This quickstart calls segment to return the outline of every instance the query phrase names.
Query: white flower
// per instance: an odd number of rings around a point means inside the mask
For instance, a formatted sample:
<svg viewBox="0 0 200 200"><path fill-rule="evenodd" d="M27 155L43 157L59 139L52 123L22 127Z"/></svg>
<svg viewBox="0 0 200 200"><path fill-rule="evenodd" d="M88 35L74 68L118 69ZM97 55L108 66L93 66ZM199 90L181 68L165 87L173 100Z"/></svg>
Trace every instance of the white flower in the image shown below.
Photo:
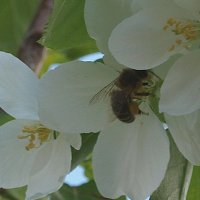
<svg viewBox="0 0 200 200"><path fill-rule="evenodd" d="M164 62L172 55L178 53L187 51L191 44L195 39L195 35L198 34L198 23L194 20L199 20L199 15L194 12L191 12L171 2L167 4L160 4L152 6L149 8L145 8L140 11L134 15L125 19L117 25L111 34L109 41L109 45L111 52L120 64L121 63L125 65L125 66L140 70L143 69L149 69L154 67ZM197 29L197 32L192 32Z"/></svg>
<svg viewBox="0 0 200 200"><path fill-rule="evenodd" d="M94 174L98 188L103 195L109 198L116 198L122 195L127 195L131 198L138 200L143 200L147 197L158 187L164 176L169 159L169 144L167 136L161 124L157 118L146 104L141 104L141 110L149 114L138 115L133 123L124 123L114 117L112 112L109 98L92 103L90 102L93 96L101 90L105 86L118 77L119 74L110 67L99 63L95 63L74 61L64 64L52 71L50 71L43 76L40 83L39 102L39 115L42 122L48 127L59 127L61 131L64 130L70 132L94 132L101 131L101 132L94 150L93 158ZM65 124L60 120L66 119ZM57 104L55 107L55 101Z"/></svg>
<svg viewBox="0 0 200 200"><path fill-rule="evenodd" d="M94 149L93 158L94 176L99 190L105 197L112 198L116 198L124 194L133 199L139 200L143 200L153 192L159 185L164 176L167 166L169 158L169 143L165 132L161 124L149 107L145 104L141 104L141 110L150 115L138 115L133 123L126 124L113 117L109 98L91 104L90 102L93 96L112 81L116 79L119 75L112 67L123 68L123 64L120 60L116 61L112 56L108 47L108 40L113 29L122 21L126 18L132 15L137 16L137 12L142 9L147 7L152 3L158 2L157 0L147 1L115 0L111 1L95 0L86 0L85 13L85 18L88 31L91 36L95 39L100 50L105 54L104 61L106 65L95 63L71 62L64 64L53 71L47 73L41 80L39 102L39 115L43 123L48 127L57 127L70 132L94 132L101 131L100 135ZM189 147L182 152L191 162L199 164L198 149L193 144L193 138L188 137L187 142L183 141L175 126L173 133L175 140L181 139L178 144ZM62 123L62 118L66 118L66 123ZM167 6L171 1L158 1L165 2ZM194 133L197 140L199 134ZM123 40L117 42L122 42L127 38L123 38ZM47 98L49 103L46 105ZM57 101L57 106L54 105Z"/></svg>
<svg viewBox="0 0 200 200"><path fill-rule="evenodd" d="M86 0L85 3L85 8L84 13L85 17L85 21L87 28L87 30L91 37L95 39L98 47L101 52L105 54L104 58L104 62L107 63L112 64L112 66L121 68L121 67L117 61L113 58L108 48L108 40L111 33L114 27L121 21L127 17L131 16L131 15L137 11L137 7L136 9L131 5L135 2L132 0L108 0L110 1L102 0Z"/></svg>
<svg viewBox="0 0 200 200"><path fill-rule="evenodd" d="M108 45L108 41L111 33L116 26L122 21L128 17L135 15L137 12L143 8L148 7L152 4L157 4L161 2L167 2L173 0L108 0L110 1L104 0L85 0L85 7L84 14L87 30L90 36L95 39L98 47L101 52L104 53L104 63L108 64L115 68L120 69L124 67L117 61L115 59L110 52Z"/></svg>
<svg viewBox="0 0 200 200"><path fill-rule="evenodd" d="M200 62L199 58L200 50L196 49L199 45L199 27L200 29L199 16L200 5L199 0L188 1L186 0L174 0L176 1L161 2L156 4L151 0L152 5L148 7L145 6L146 2L141 6L144 7L136 14L125 19L114 28L109 40L109 49L119 63L134 69L149 69L158 66L157 71L161 72L162 76L165 80L161 88L160 110L166 113L165 117L172 135L179 149L190 162L196 165L200 164L199 156L200 152L198 145L200 138L198 126L198 119L200 94L199 90L200 80ZM171 68L165 78L166 68L168 72L169 65ZM189 122L196 125L191 126ZM193 123L191 119L195 119Z"/></svg>
<svg viewBox="0 0 200 200"><path fill-rule="evenodd" d="M196 165L200 165L200 145L199 147L200 140L200 136L199 131L200 125L199 120L200 122L200 112L199 110L192 113L186 115L178 116L170 116L166 114L165 113L165 118L171 133L175 142L179 149L182 153L192 164Z"/></svg>
<svg viewBox="0 0 200 200"><path fill-rule="evenodd" d="M144 9L132 16L122 21L113 31L109 41L110 49L115 58L123 65L136 69L149 69L159 65L168 60L171 56L179 53L183 55L172 66L161 89L160 111L165 112L171 115L181 115L190 113L200 108L199 100L200 100L199 86L200 80L198 71L200 62L199 51L197 48L199 48L200 19L199 15L196 11L199 7L199 1L186 1L176 0L176 4L171 2L167 5L159 5ZM196 6L195 10L190 9Z"/></svg>
<svg viewBox="0 0 200 200"><path fill-rule="evenodd" d="M178 115L176 116L188 114L200 109L200 54L200 50L195 50L188 53L177 60L172 66L167 75L161 88L161 96L159 105L160 111L165 112L171 115Z"/></svg>
<svg viewBox="0 0 200 200"><path fill-rule="evenodd" d="M189 114L174 116L168 114L164 114L167 125L174 140L178 148L182 153L185 157L188 160L194 165L200 165L200 155L199 157L200 151L199 144L200 140L199 127L199 121L200 109ZM173 65L175 61L176 61L178 57L177 56L172 59L171 59L163 64L161 68L160 66L156 68L156 73L157 71L159 75L162 75L162 78L165 79L169 66ZM168 74L172 74L166 78L172 77L170 81L172 85L176 80L176 78L173 73L173 67ZM183 56L185 60L182 61L183 58L176 62L176 64L180 62L182 62L182 63L181 67L186 65L183 65L190 61L188 59L187 61L187 56ZM183 90L193 91L195 87L194 88L189 85L184 85L184 83L183 83L184 87L183 86ZM194 70L194 75L193 79L197 79L198 75L198 73L193 69L189 68L189 66L186 66L190 70ZM188 81L187 77L183 77L183 81L188 83ZM180 96L180 91L174 91L174 94L178 93ZM166 98L168 98L167 96L166 94ZM195 105L196 101L194 101ZM176 105L175 108L173 109L176 109ZM185 70L187 70L186 67ZM198 91L197 94L198 96Z"/></svg>
<svg viewBox="0 0 200 200"><path fill-rule="evenodd" d="M39 80L33 72L24 64L19 60L10 54L0 52L0 105L5 111L16 119L6 123L0 127L0 187L5 188L14 188L27 185L26 199L36 199L46 195L57 190L62 186L65 174L70 171L71 157L71 152L70 145L72 145L76 148L79 148L81 143L80 136L78 135L59 133L57 129L50 129L44 126L40 121L38 115L38 100L37 102L38 84Z"/></svg>
<svg viewBox="0 0 200 200"><path fill-rule="evenodd" d="M121 68L120 64L121 62L116 61L110 52L108 45L109 38L114 28L121 22L127 18L135 15L139 11L144 8L151 6L152 4L156 5L162 3L167 4L173 0L108 0L110 1L102 0L86 0L85 5L85 9L84 13L85 17L85 21L87 28L87 30L91 37L95 39L99 50L105 54L104 59L104 63L111 65L116 68Z"/></svg>

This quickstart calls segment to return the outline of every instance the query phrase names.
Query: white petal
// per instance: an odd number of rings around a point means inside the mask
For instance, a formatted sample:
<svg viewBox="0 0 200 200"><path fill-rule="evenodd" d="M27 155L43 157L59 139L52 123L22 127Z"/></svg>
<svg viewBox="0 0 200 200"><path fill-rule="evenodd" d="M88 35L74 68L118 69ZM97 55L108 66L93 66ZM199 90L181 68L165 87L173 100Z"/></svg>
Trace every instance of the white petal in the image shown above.
<svg viewBox="0 0 200 200"><path fill-rule="evenodd" d="M105 56L104 57L104 63L108 64L115 68L115 69L120 70L122 67L113 57L108 48L108 39L114 27L120 22L127 17L133 14L133 12L130 5L131 5L132 0L108 0L110 1L104 0L86 0L85 7L85 20L87 29L91 37L95 39L99 50L103 52ZM115 12L112 11L114 10Z"/></svg>
<svg viewBox="0 0 200 200"><path fill-rule="evenodd" d="M117 61L122 64L128 67L135 69L149 69L159 65L167 60L170 56L179 52L185 51L184 47L178 47L172 51L168 51L175 42L179 36L170 31L166 31L163 29L168 19L172 17L180 19L181 18L185 18L190 19L192 16L183 9L176 7L175 5L171 6L168 5L164 7L160 6L153 7L148 9L144 9L137 14L122 21L113 31L110 38L109 43L109 47L111 52Z"/></svg>
<svg viewBox="0 0 200 200"><path fill-rule="evenodd" d="M94 103L90 103L90 101L102 88L106 86L114 80L119 74L109 67L99 63L95 63L74 61L64 64L56 69L47 73L42 79L40 84L39 111L39 115L42 122L48 127L64 132L74 133L75 132L79 133L82 132L95 132L103 128L107 124L108 120L108 108L110 106L108 101L101 101Z"/></svg>
<svg viewBox="0 0 200 200"><path fill-rule="evenodd" d="M42 197L57 190L62 186L64 179L65 175L69 172L70 168L71 160L71 152L70 145L68 145L67 141L61 136L63 135L59 135L59 137L55 140L53 142L51 141L43 146L38 153L35 160L34 159L34 164L31 170L31 174L30 179L28 184L28 188L26 194L26 199L30 200Z"/></svg>
<svg viewBox="0 0 200 200"><path fill-rule="evenodd" d="M172 2L174 0L133 0L133 7L136 2L141 8L148 8L152 6L159 5L166 5Z"/></svg>
<svg viewBox="0 0 200 200"><path fill-rule="evenodd" d="M89 32L90 36L94 38L95 39L100 50L104 52L104 54L108 54L108 39L113 28L120 22L124 19L132 14L131 8L131 4L132 0L108 0L110 1L104 0L86 0L85 5L85 10L84 12L85 16L85 20L88 32Z"/></svg>
<svg viewBox="0 0 200 200"><path fill-rule="evenodd" d="M181 152L192 164L196 165L200 165L200 131L199 133L200 127L200 122L199 124L200 118L200 114L199 110L197 111L187 115L179 116L171 116L166 114L165 117L166 120L170 131L176 143L176 144Z"/></svg>
<svg viewBox="0 0 200 200"><path fill-rule="evenodd" d="M37 115L38 108L36 96L38 88L38 80L35 74L31 70L30 68L23 63L18 59L10 54L4 52L0 52L0 106L9 114L16 118L25 119L33 119L38 120L38 113Z"/></svg>
<svg viewBox="0 0 200 200"><path fill-rule="evenodd" d="M0 187L7 188L11 188L20 187L26 185L28 182L30 170L34 159L37 152L37 149L32 150L28 152L25 148L25 144L26 146L28 142L26 139L17 139L20 134L24 126L31 123L35 123L35 121L21 120L14 120L5 124L0 127L0 161L1 159L0 166Z"/></svg>
<svg viewBox="0 0 200 200"><path fill-rule="evenodd" d="M200 9L200 1L198 0L175 0L176 3L180 6L184 8L189 10L191 12L195 12L199 13Z"/></svg>
<svg viewBox="0 0 200 200"><path fill-rule="evenodd" d="M159 185L163 178L166 170L169 159L169 144L167 136L160 123L149 109L149 115L145 116L137 117L133 123L129 124L123 123L119 121L115 121L112 126L100 133L97 143L94 150L93 158L94 176L99 190L106 198L116 198L122 195L128 195L131 199L143 200L149 196Z"/></svg>
<svg viewBox="0 0 200 200"><path fill-rule="evenodd" d="M162 80L164 80L168 72L171 67L177 60L178 59L180 58L180 55L175 55L171 57L167 60L167 61L158 66L154 68L153 67L153 72L159 76Z"/></svg>
<svg viewBox="0 0 200 200"><path fill-rule="evenodd" d="M165 112L171 115L181 115L185 114L190 113L200 108L200 94L199 90L200 82L200 59L199 54L200 56L200 50L196 50L189 53L178 59L172 67L167 75L165 80L161 88L160 111Z"/></svg>
<svg viewBox="0 0 200 200"><path fill-rule="evenodd" d="M67 142L67 143L76 149L79 150L81 146L82 140L81 139L81 135L79 134L69 134L65 133L64 132L63 137Z"/></svg>
<svg viewBox="0 0 200 200"><path fill-rule="evenodd" d="M122 65L115 60L115 59L110 52L106 52L106 53L103 58L103 62L107 65L108 65L114 69L114 70L118 71L122 71L125 67L126 66Z"/></svg>

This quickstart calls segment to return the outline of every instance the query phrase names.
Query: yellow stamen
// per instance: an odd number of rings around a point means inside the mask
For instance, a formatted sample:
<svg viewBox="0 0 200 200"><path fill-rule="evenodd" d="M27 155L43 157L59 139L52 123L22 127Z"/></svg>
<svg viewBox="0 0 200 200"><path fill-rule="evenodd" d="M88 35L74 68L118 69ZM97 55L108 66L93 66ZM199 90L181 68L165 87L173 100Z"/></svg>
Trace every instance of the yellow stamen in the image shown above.
<svg viewBox="0 0 200 200"><path fill-rule="evenodd" d="M163 28L163 30L167 31L169 29L176 35L181 37L183 39L177 39L173 45L167 50L169 51L173 51L177 46L181 46L185 48L188 47L186 48L190 47L187 45L187 43L195 40L199 37L200 33L199 27L200 23L199 21L183 21L177 20L173 18L169 18Z"/></svg>
<svg viewBox="0 0 200 200"><path fill-rule="evenodd" d="M41 124L32 124L34 125L24 126L24 128L22 130L22 135L20 135L19 134L18 139L28 139L28 143L25 147L27 151L31 150L31 149L40 147L41 145L49 139L50 139L50 135L53 134L54 131L50 129L47 128Z"/></svg>
<svg viewBox="0 0 200 200"><path fill-rule="evenodd" d="M177 39L176 42L177 45L181 45L182 44L182 40L181 39Z"/></svg>

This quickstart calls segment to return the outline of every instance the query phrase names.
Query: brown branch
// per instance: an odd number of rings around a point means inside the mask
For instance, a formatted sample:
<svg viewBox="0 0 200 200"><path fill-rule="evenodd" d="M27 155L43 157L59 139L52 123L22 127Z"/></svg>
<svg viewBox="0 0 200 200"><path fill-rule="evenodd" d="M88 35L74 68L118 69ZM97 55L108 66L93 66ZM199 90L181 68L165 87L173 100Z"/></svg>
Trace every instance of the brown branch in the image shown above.
<svg viewBox="0 0 200 200"><path fill-rule="evenodd" d="M45 52L45 48L37 42L42 36L46 23L47 25L48 20L53 8L53 0L42 0L40 5L39 6L36 14L34 17L32 22L29 27L26 35L24 41L23 41L18 53L18 58L28 65L31 69L37 73L39 72Z"/></svg>

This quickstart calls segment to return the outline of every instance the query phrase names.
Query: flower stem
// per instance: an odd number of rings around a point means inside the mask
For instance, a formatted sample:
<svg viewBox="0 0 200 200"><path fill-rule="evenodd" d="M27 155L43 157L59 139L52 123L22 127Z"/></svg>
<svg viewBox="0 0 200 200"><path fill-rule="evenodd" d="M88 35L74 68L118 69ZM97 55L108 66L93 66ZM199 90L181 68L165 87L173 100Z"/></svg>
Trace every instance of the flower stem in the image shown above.
<svg viewBox="0 0 200 200"><path fill-rule="evenodd" d="M186 167L186 171L185 175L184 182L180 197L180 200L186 200L187 194L189 187L192 175L193 169L193 165L189 162L188 162Z"/></svg>

